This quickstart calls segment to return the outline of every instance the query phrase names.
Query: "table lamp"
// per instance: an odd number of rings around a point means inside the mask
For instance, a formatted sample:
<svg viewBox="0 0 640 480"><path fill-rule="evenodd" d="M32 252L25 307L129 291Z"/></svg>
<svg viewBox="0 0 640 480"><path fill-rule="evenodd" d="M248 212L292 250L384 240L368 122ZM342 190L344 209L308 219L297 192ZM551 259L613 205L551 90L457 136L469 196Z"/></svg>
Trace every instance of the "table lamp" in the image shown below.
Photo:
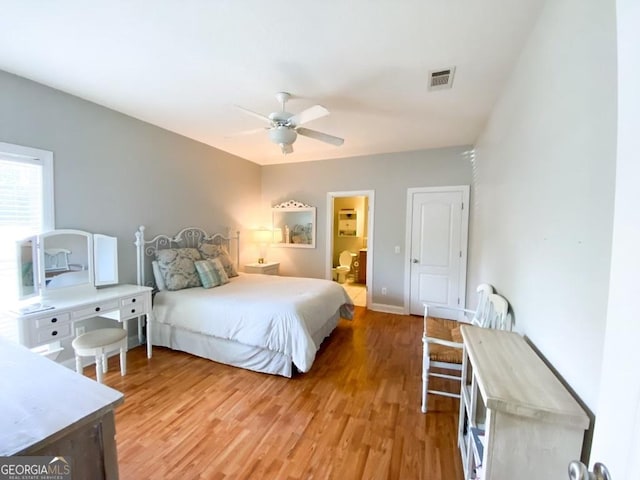
<svg viewBox="0 0 640 480"><path fill-rule="evenodd" d="M257 244L259 248L259 254L258 263L261 264L265 263L266 251L268 245L272 242L273 238L273 234L272 230L264 227L261 227L252 231L252 238L253 242Z"/></svg>

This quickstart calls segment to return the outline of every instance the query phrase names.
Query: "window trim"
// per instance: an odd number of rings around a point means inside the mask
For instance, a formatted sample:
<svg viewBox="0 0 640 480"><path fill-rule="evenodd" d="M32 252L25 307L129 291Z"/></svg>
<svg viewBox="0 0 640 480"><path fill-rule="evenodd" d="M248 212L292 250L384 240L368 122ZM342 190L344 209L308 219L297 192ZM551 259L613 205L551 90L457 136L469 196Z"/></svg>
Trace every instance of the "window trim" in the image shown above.
<svg viewBox="0 0 640 480"><path fill-rule="evenodd" d="M43 207L43 231L54 230L55 226L54 189L54 184L53 163L54 157L53 152L45 150L8 143L0 142L0 154L7 155L18 161L33 163L39 163L42 165Z"/></svg>

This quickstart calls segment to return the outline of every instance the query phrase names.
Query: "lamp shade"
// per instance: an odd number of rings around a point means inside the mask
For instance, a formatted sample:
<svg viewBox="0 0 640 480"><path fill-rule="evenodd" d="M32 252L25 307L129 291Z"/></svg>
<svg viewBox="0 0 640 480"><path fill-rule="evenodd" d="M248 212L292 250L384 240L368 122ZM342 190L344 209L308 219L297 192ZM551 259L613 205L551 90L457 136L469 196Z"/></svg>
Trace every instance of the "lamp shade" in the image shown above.
<svg viewBox="0 0 640 480"><path fill-rule="evenodd" d="M252 242L259 244L268 244L272 242L273 234L272 230L265 228L260 228L252 230Z"/></svg>

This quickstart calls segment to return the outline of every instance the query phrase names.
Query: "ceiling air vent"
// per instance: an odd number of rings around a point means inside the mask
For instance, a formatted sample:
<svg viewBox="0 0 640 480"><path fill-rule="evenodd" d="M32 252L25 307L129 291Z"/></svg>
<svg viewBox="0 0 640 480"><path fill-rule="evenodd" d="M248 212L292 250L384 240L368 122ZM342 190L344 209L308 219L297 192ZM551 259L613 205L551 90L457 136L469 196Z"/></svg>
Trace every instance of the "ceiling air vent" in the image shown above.
<svg viewBox="0 0 640 480"><path fill-rule="evenodd" d="M430 71L429 74L429 90L437 90L448 89L452 87L453 79L455 71L455 66L450 68Z"/></svg>

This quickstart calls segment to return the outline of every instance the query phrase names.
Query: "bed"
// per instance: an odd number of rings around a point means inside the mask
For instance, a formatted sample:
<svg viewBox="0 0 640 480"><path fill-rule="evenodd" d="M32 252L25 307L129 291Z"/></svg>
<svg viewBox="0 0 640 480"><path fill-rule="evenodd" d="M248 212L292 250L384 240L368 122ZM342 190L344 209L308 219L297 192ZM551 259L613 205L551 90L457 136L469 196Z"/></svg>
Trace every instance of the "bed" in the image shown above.
<svg viewBox="0 0 640 480"><path fill-rule="evenodd" d="M138 284L153 285L159 289L154 298L153 313L150 327L152 344L189 353L218 362L255 371L291 377L296 372L307 372L311 368L321 343L335 328L340 318L352 319L354 308L352 302L342 286L334 282L319 279L238 273L235 267L239 262L239 232L234 236L217 234L211 235L196 227L185 228L173 236L159 235L148 241L144 238L144 227L140 227L136 233ZM212 263L227 281L211 288L202 287L209 285L206 276L199 275L199 268L204 264L210 268ZM166 258L180 264L180 268L167 267L162 261ZM212 250L221 255L215 261L208 255ZM229 252L235 247L236 256L232 262ZM146 282L147 277L155 278L153 282Z"/></svg>

